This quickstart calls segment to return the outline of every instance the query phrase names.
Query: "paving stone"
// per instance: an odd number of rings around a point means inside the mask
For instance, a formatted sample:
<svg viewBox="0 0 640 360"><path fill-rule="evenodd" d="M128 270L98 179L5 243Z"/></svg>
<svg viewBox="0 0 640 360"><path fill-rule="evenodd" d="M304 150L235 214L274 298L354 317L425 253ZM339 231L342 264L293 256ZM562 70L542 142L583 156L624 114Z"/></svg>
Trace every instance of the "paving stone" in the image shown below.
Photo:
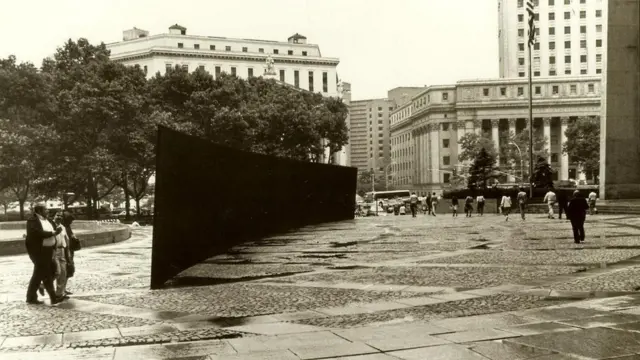
<svg viewBox="0 0 640 360"><path fill-rule="evenodd" d="M147 345L120 347L116 348L114 360L143 359L159 359L196 356L215 355L229 355L237 353L227 341L212 340L208 341L191 342L180 344L154 345Z"/></svg>
<svg viewBox="0 0 640 360"><path fill-rule="evenodd" d="M284 350L294 347L299 347L320 346L331 347L343 344L348 344L348 341L328 331L319 332L296 334L289 334L277 336L260 336L245 338L233 339L227 340L239 353L266 352Z"/></svg>
<svg viewBox="0 0 640 360"><path fill-rule="evenodd" d="M605 328L591 328L578 331L550 333L526 336L504 340L506 342L550 350L558 353L597 359L606 358L613 358L623 356L633 355L640 352L640 334Z"/></svg>
<svg viewBox="0 0 640 360"><path fill-rule="evenodd" d="M524 360L533 358L537 359L541 356L546 355L552 355L551 351L521 346L515 344L496 341L489 341L473 345L468 347L473 351L478 353L492 360Z"/></svg>
<svg viewBox="0 0 640 360"><path fill-rule="evenodd" d="M321 331L325 329L308 325L295 324L282 322L277 322L275 323L245 325L226 328L227 330L251 333L263 335L275 335Z"/></svg>
<svg viewBox="0 0 640 360"><path fill-rule="evenodd" d="M261 352L250 354L223 355L211 355L210 358L212 360L299 360L299 358L289 350L281 350L283 351L265 352Z"/></svg>
<svg viewBox="0 0 640 360"><path fill-rule="evenodd" d="M521 335L519 335L500 330L494 329L480 329L476 330L472 330L436 335L433 336L455 343L462 343L482 341L499 339L503 339L511 337L516 337Z"/></svg>
<svg viewBox="0 0 640 360"><path fill-rule="evenodd" d="M411 306L421 306L445 302L448 300L442 299L438 299L431 297L417 297L413 298L399 299L396 302L403 304L405 304Z"/></svg>
<svg viewBox="0 0 640 360"><path fill-rule="evenodd" d="M176 327L171 325L166 324L164 325L160 325L137 327L124 327L119 329L122 336L132 336L153 335L163 333L175 332L179 330Z"/></svg>
<svg viewBox="0 0 640 360"><path fill-rule="evenodd" d="M391 336L383 338L373 339L365 341L366 344L374 348L384 352L407 349L430 346L441 345L451 343L443 339L423 334L418 334L414 333L399 337L395 336Z"/></svg>
<svg viewBox="0 0 640 360"><path fill-rule="evenodd" d="M566 321L562 321L562 323L577 327L585 328L600 327L610 326L620 324L636 322L640 321L640 315L620 314L609 314L611 315L600 316L588 318L578 319Z"/></svg>
<svg viewBox="0 0 640 360"><path fill-rule="evenodd" d="M340 360L395 360L399 359L397 357L393 357L385 354L370 354L366 355L363 355L349 356L337 358Z"/></svg>
<svg viewBox="0 0 640 360"><path fill-rule="evenodd" d="M455 331L460 331L485 328L498 328L524 324L532 322L532 320L512 314L505 313L507 314L497 314L473 316L452 319L440 320L436 320L432 323L437 326Z"/></svg>
<svg viewBox="0 0 640 360"><path fill-rule="evenodd" d="M542 309L523 312L518 314L520 315L531 318L549 321L559 321L585 318L590 317L609 315L608 312L584 308L573 307L563 307L548 309Z"/></svg>
<svg viewBox="0 0 640 360"><path fill-rule="evenodd" d="M379 351L365 344L356 342L353 343L334 345L330 347L319 346L305 347L290 347L290 350L302 360L324 358L359 355L380 353Z"/></svg>
<svg viewBox="0 0 640 360"><path fill-rule="evenodd" d="M52 335L26 336L20 337L7 337L3 342L1 347L6 348L35 345L54 344L62 344L62 334L54 334Z"/></svg>
<svg viewBox="0 0 640 360"><path fill-rule="evenodd" d="M552 322L544 322L540 323L527 324L518 326L506 327L499 327L499 329L509 332L522 335L531 335L545 333L549 333L563 331L572 331L579 330L579 328L563 324Z"/></svg>
<svg viewBox="0 0 640 360"><path fill-rule="evenodd" d="M413 360L454 360L486 360L486 358L470 350L463 346L457 345L441 345L443 346L438 346L398 351L387 353L390 355L400 359Z"/></svg>
<svg viewBox="0 0 640 360"><path fill-rule="evenodd" d="M383 339L391 337L403 337L417 334L424 335L439 334L448 332L448 330L434 325L430 323L416 322L412 322L410 323L403 323L391 325L373 326L361 327L349 329L341 329L333 330L333 332L343 338L353 341L368 342L366 341L372 340Z"/></svg>
<svg viewBox="0 0 640 360"><path fill-rule="evenodd" d="M292 321L296 320L316 318L321 317L327 316L316 311L308 310L310 311L305 311L289 313L279 314L274 314L273 317L280 321Z"/></svg>
<svg viewBox="0 0 640 360"><path fill-rule="evenodd" d="M62 360L112 360L114 356L115 350L114 348L94 348L90 349L68 350L59 350L55 351L55 359ZM52 355L51 351L43 351L41 352L29 352L7 353L3 353L1 356L2 360L52 360Z"/></svg>
<svg viewBox="0 0 640 360"><path fill-rule="evenodd" d="M100 339L116 338L121 337L120 331L116 328L110 329L79 332L74 332L64 333L62 339L63 343L70 343L84 341L88 341Z"/></svg>

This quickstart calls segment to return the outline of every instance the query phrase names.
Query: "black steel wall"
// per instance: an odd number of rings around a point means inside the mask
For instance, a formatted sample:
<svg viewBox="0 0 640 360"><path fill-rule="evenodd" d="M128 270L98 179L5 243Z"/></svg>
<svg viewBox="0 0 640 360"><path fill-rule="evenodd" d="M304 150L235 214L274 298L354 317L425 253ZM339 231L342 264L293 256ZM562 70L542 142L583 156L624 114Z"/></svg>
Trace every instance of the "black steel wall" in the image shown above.
<svg viewBox="0 0 640 360"><path fill-rule="evenodd" d="M223 253L231 247L248 240L306 225L325 222L353 219L357 172L356 168L304 162L241 151L225 147L162 127L158 131L157 160L151 278L151 288L159 288L169 279L188 267L216 254Z"/></svg>

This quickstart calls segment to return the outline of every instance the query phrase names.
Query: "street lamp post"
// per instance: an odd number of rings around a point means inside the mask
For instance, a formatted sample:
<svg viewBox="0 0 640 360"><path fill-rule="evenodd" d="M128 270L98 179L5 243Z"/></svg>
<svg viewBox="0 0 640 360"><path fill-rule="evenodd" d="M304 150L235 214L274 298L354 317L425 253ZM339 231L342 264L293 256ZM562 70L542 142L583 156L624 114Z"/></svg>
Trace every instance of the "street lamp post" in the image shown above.
<svg viewBox="0 0 640 360"><path fill-rule="evenodd" d="M390 166L395 164L396 163L392 162L386 166L385 169L385 183L386 189L388 192L389 188L388 190L389 185L389 181L388 170Z"/></svg>
<svg viewBox="0 0 640 360"><path fill-rule="evenodd" d="M521 151L519 147L516 143L512 142L508 143L511 145L514 145L517 149L519 153L521 165L521 181L525 180L524 179L524 172L523 159Z"/></svg>

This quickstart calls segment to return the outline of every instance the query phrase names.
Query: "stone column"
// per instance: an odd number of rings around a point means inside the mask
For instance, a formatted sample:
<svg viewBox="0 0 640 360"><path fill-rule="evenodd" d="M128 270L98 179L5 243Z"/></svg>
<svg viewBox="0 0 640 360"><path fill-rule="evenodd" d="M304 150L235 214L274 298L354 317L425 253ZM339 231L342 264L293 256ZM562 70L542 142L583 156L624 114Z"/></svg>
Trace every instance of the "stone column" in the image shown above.
<svg viewBox="0 0 640 360"><path fill-rule="evenodd" d="M561 155L560 162L560 169L559 180L568 180L569 176L569 158L567 154L561 151L560 157ZM562 117L561 120L561 148L567 140L565 133L567 129L569 121L569 117Z"/></svg>
<svg viewBox="0 0 640 360"><path fill-rule="evenodd" d="M414 165L412 170L412 184L416 184L420 183L419 173L420 171L420 135L421 137L420 128L414 130L413 153L413 157L412 155Z"/></svg>
<svg viewBox="0 0 640 360"><path fill-rule="evenodd" d="M422 171L421 175L423 180L422 183L429 183L428 172L428 161L429 155L428 138L429 134L425 125L422 129L422 149L423 155L421 163L421 167Z"/></svg>
<svg viewBox="0 0 640 360"><path fill-rule="evenodd" d="M499 166L500 162L499 157L500 150L499 135L499 127L500 119L493 119L491 120L492 130L492 140L494 144L495 148L496 151L498 155L496 157L496 166Z"/></svg>
<svg viewBox="0 0 640 360"><path fill-rule="evenodd" d="M547 161L550 165L551 161L551 131L550 127L551 123L551 118L547 117L543 118L543 136L546 138L545 143L545 147L548 152L548 156Z"/></svg>
<svg viewBox="0 0 640 360"><path fill-rule="evenodd" d="M417 163L416 170L417 168L417 183L422 184L424 183L424 178L422 175L424 168L424 156L425 158L424 151L425 151L423 142L424 138L424 133L423 128L419 128L418 130L417 145L418 143L416 151L417 153L416 159Z"/></svg>
<svg viewBox="0 0 640 360"><path fill-rule="evenodd" d="M430 137L431 143L431 159L432 179L432 183L436 184L440 183L440 170L439 172L440 166L439 145L439 124L432 124L431 127Z"/></svg>
<svg viewBox="0 0 640 360"><path fill-rule="evenodd" d="M482 135L482 120L480 119L475 119L474 122L474 129L476 134L480 136Z"/></svg>
<svg viewBox="0 0 640 360"><path fill-rule="evenodd" d="M509 129L509 133L510 133L508 142L510 139L511 134L516 135L516 127L517 119L515 118L510 118L509 120L508 118ZM520 164L520 159L517 159L515 164L514 165L514 169L516 174L519 174ZM516 182L516 177L512 176L509 176L508 179L509 182ZM510 145L508 146L512 146L514 145Z"/></svg>

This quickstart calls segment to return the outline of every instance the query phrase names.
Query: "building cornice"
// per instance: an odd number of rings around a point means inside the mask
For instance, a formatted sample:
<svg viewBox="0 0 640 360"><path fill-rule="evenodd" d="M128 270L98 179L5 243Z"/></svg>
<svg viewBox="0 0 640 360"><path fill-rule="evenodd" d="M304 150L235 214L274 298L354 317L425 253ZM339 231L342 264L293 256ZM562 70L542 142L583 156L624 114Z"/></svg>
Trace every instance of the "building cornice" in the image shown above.
<svg viewBox="0 0 640 360"><path fill-rule="evenodd" d="M333 58L302 57L300 56L273 56L273 54L264 54L246 53L197 50L189 50L159 47L155 47L149 49L111 56L111 60L118 62L123 61L131 61L147 59L155 56L180 57L184 57L198 59L216 59L229 60L252 61L260 62L264 63L268 56L271 55L276 63L298 64L311 65L322 65L337 66L339 63L339 59Z"/></svg>
<svg viewBox="0 0 640 360"><path fill-rule="evenodd" d="M533 99L533 110L535 115L536 107L576 106L595 105L599 106L601 102L600 97L594 97L590 98L555 98ZM506 100L490 102L458 102L455 107L456 110L461 109L480 109L501 108L528 107L528 101L527 97L522 99Z"/></svg>
<svg viewBox="0 0 640 360"><path fill-rule="evenodd" d="M239 42L261 44L269 44L274 45L313 48L319 48L318 44L309 44L291 43L283 41L253 39L231 38L214 36L192 35L170 34L165 33L152 35L141 38L123 41L112 42L105 44L108 48L126 44L137 43L141 43L163 38L178 39L203 40L213 41L220 40L218 41Z"/></svg>

